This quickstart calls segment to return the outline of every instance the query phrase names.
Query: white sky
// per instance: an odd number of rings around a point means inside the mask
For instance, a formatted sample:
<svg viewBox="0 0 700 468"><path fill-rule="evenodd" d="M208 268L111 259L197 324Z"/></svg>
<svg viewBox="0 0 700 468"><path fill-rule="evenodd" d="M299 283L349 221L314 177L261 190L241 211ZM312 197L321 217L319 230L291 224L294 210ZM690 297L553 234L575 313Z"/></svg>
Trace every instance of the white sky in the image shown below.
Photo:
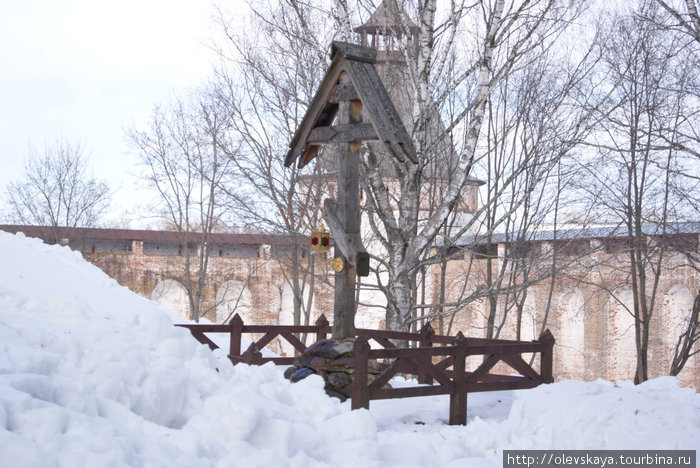
<svg viewBox="0 0 700 468"><path fill-rule="evenodd" d="M96 176L108 179L115 188L120 187L113 207L119 211L135 197L130 174L134 162L124 138L124 128L147 119L156 105L176 93L201 83L210 71L214 56L206 45L211 43L213 28L211 20L213 9L211 0L122 0L116 3L97 0L0 0L0 160L3 168L0 172L0 203L4 204L5 188L9 181L22 176L24 159L30 146L38 150L60 138L84 142ZM223 3L229 6L242 0L228 0Z"/></svg>

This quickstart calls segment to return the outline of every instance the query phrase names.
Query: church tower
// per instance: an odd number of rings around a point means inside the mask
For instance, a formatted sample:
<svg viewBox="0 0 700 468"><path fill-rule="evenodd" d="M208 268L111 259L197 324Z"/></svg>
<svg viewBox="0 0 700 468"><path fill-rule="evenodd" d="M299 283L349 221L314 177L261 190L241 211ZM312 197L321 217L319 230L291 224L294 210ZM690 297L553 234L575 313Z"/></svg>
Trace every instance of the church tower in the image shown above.
<svg viewBox="0 0 700 468"><path fill-rule="evenodd" d="M409 17L405 10L399 7L397 0L383 0L381 4L364 24L354 29L359 36L361 45L377 49L377 54L375 67L400 115L405 126L411 131L413 97L414 91L410 76L409 68L416 61L420 29Z"/></svg>

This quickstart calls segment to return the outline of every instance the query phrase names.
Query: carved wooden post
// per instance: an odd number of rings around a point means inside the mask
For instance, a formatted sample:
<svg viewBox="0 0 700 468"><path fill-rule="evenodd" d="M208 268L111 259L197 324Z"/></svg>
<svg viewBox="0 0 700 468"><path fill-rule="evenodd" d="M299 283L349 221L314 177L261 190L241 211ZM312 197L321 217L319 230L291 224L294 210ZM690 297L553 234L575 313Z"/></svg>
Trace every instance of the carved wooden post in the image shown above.
<svg viewBox="0 0 700 468"><path fill-rule="evenodd" d="M450 408L449 425L467 425L467 397L465 377L465 366L467 347L467 340L460 331L455 338L454 345L456 347L453 366L453 371L454 391L450 397Z"/></svg>
<svg viewBox="0 0 700 468"><path fill-rule="evenodd" d="M540 336L538 341L539 341L545 346L541 353L541 369L540 373L543 383L554 383L553 372L553 347L555 340L549 329L546 329Z"/></svg>
<svg viewBox="0 0 700 468"><path fill-rule="evenodd" d="M317 342L323 339L326 339L327 335L326 329L329 327L329 323L325 315L326 314L321 314L321 316L316 320L315 324L317 328L316 337L316 342Z"/></svg>
<svg viewBox="0 0 700 468"><path fill-rule="evenodd" d="M432 347L433 344L432 339L435 333L430 323L426 323L420 330L420 336L419 347ZM419 372L418 379L419 383L424 384L432 384L433 380L422 368ZM426 361L426 364L432 364L431 358L429 356Z"/></svg>
<svg viewBox="0 0 700 468"><path fill-rule="evenodd" d="M355 364L355 368L351 399L351 409L355 409L364 408L369 409L368 369L368 363L370 347L366 336L361 336L356 339L354 344Z"/></svg>
<svg viewBox="0 0 700 468"><path fill-rule="evenodd" d="M243 324L244 326L242 319L238 313L236 313L230 322L230 338L229 357L240 357L242 353L241 352L241 339Z"/></svg>
<svg viewBox="0 0 700 468"><path fill-rule="evenodd" d="M337 219L341 224L342 232L337 233L333 232L334 237L352 238L360 234L359 174L359 152L361 145L361 140L338 143L339 157L337 161ZM336 272L335 277L333 338L341 339L355 336L354 316L355 312L355 287L356 281L355 266L355 259L342 256L346 266L341 272ZM362 102L356 100L347 100L339 102L338 119L339 125L352 125L361 123ZM344 73L340 80L340 85L353 86L348 75ZM340 249L335 248L336 257L341 255Z"/></svg>

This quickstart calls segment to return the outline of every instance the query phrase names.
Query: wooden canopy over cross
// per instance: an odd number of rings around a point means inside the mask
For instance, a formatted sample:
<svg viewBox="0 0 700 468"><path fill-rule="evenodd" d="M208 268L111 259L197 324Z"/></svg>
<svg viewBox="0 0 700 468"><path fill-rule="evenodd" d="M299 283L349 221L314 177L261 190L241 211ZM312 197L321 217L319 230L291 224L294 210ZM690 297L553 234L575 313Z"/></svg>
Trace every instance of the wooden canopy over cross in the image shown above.
<svg viewBox="0 0 700 468"><path fill-rule="evenodd" d="M333 338L340 339L355 336L355 289L357 269L368 257L362 245L360 234L359 175L359 153L362 141L379 140L391 156L402 162L408 160L417 163L414 147L387 92L374 67L376 56L376 49L341 42L333 42L331 49L331 64L291 142L285 161L286 168L298 159L299 168L305 166L316 157L322 144L337 144L337 202L332 199L325 200L323 214L335 241L336 251L340 250L346 269L336 273L335 282ZM369 123L362 123L363 114L368 117Z"/></svg>
<svg viewBox="0 0 700 468"><path fill-rule="evenodd" d="M333 42L331 48L331 63L306 113L293 138L285 160L285 166L289 167L297 158L299 167L303 167L316 157L321 145L330 143L355 142L378 140L382 142L389 153L403 163L407 157L413 163L418 163L411 140L384 86L373 65L376 59L376 49L343 42ZM338 113L339 105L343 101L360 101L370 121L366 124L344 125L331 125ZM349 79L349 83L341 83L341 78L345 74Z"/></svg>

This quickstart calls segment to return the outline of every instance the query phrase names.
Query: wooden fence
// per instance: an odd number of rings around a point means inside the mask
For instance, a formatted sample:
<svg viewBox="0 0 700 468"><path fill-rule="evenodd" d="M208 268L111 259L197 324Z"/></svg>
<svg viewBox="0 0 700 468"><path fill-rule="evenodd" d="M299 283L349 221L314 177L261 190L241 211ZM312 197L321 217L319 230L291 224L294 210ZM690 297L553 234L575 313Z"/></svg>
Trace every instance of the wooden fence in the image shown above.
<svg viewBox="0 0 700 468"><path fill-rule="evenodd" d="M533 388L543 383L553 383L552 366L552 354L554 338L547 329L538 341L524 342L505 340L492 340L464 337L460 331L451 346L424 347L401 349L370 349L367 339L361 336L354 342L355 365L351 409L368 408L370 400L450 394L449 424L467 424L467 393ZM439 385L417 385L412 387L386 388L386 384L398 373L408 373L424 376L418 382L429 383L434 379ZM390 365L371 384L367 378L367 364L370 359L392 360ZM521 357L521 353L540 353L540 369L539 373ZM503 362L521 375L494 374L490 372L497 364ZM466 370L466 357L475 355L485 356L480 364L471 373Z"/></svg>
<svg viewBox="0 0 700 468"><path fill-rule="evenodd" d="M467 338L460 332L454 337L435 335L429 323L416 334L381 330L357 329L358 338L354 342L355 368L351 401L351 409L368 408L371 400L450 394L449 423L465 425L467 418L467 393L534 388L543 383L553 383L552 362L554 338L548 329L535 341L529 342L497 339ZM176 326L188 328L197 340L213 349L219 348L205 333L230 333L230 359L234 365L240 362L257 365L272 362L279 365L292 365L295 357L263 357L260 351L277 337L283 338L301 353L307 347L294 334L315 334L316 341L326 338L332 331L324 315L312 326L245 325L237 313L228 325L202 325L180 324ZM418 385L411 387L389 388L385 385L398 373L418 375ZM371 359L384 363L384 371L373 381L369 383L367 369ZM241 354L241 338L243 333L263 335L245 351ZM539 354L540 368L539 373L521 357L522 352ZM507 365L518 374L496 374L491 372L499 362ZM466 370L466 359L470 356L484 356L473 371ZM389 340L409 340L418 345L413 348L398 348ZM370 349L369 340L373 340L384 349Z"/></svg>
<svg viewBox="0 0 700 468"><path fill-rule="evenodd" d="M325 316L321 315L314 325L304 326L282 325L245 325L241 317L236 313L229 324L177 324L176 326L189 329L192 334L199 342L208 346L213 350L220 348L205 333L224 333L229 334L229 358L234 365L240 363L260 365L271 361L277 365L293 365L295 357L263 357L260 351L277 338L281 338L293 346L297 352L301 353L308 347L295 335L304 334L315 336L315 341L327 338L333 330ZM451 337L436 337L429 323L417 333L406 333L382 330L362 329L357 329L358 336L362 335L375 341L379 345L389 349L396 346L389 340L406 340L414 342L421 347L431 347L435 340L451 342ZM261 336L242 352L241 345L243 334Z"/></svg>

